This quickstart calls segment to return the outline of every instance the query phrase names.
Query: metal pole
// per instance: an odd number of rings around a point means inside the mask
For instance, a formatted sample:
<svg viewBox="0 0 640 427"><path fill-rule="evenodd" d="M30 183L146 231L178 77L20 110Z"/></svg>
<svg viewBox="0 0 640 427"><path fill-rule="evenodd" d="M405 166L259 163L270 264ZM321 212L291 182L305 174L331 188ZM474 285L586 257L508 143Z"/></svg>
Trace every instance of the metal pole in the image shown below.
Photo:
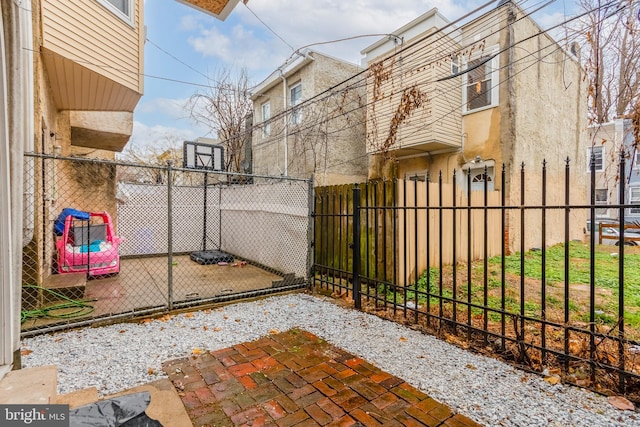
<svg viewBox="0 0 640 427"><path fill-rule="evenodd" d="M204 203L203 212L203 233L202 250L205 251L207 250L206 246L207 236L207 196L208 178L208 174L206 171L204 174L204 192L203 205Z"/></svg>
<svg viewBox="0 0 640 427"><path fill-rule="evenodd" d="M361 234L360 225L360 189L357 184L356 184L353 190L353 241L352 245L353 255L352 271L353 287L353 297L356 310L357 309L361 309L360 284L361 263L360 248L360 232Z"/></svg>
<svg viewBox="0 0 640 427"><path fill-rule="evenodd" d="M167 161L167 209L168 221L167 225L168 235L167 237L168 241L167 249L168 255L168 306L169 310L173 310L173 263L172 230L172 161Z"/></svg>

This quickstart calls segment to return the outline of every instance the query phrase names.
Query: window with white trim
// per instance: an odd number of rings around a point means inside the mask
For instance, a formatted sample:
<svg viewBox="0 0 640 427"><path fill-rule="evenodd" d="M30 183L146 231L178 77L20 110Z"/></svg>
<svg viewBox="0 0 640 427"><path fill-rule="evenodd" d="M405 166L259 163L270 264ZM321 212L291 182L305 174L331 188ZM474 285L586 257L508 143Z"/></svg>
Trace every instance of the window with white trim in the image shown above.
<svg viewBox="0 0 640 427"><path fill-rule="evenodd" d="M605 189L595 189L595 205L608 205L608 191L605 187ZM608 213L608 206L603 208L596 208L596 215L606 216Z"/></svg>
<svg viewBox="0 0 640 427"><path fill-rule="evenodd" d="M460 69L460 60L459 56L455 54L451 56L451 74L454 75L459 73Z"/></svg>
<svg viewBox="0 0 640 427"><path fill-rule="evenodd" d="M116 15L130 24L133 25L134 10L134 6L135 0L96 0Z"/></svg>
<svg viewBox="0 0 640 427"><path fill-rule="evenodd" d="M300 124L302 119L302 113L300 108L294 108L302 102L302 86L300 82L290 88L290 96L291 118L291 124Z"/></svg>
<svg viewBox="0 0 640 427"><path fill-rule="evenodd" d="M463 76L463 112L471 112L497 106L499 101L499 64L498 45L491 48L473 55L463 63L463 69L468 70Z"/></svg>
<svg viewBox="0 0 640 427"><path fill-rule="evenodd" d="M595 165L595 170L598 172L604 171L604 146L597 146L588 148L588 159L587 157L588 171L592 170L591 169L591 165L592 157Z"/></svg>
<svg viewBox="0 0 640 427"><path fill-rule="evenodd" d="M494 191L494 167L488 167L486 168L482 167L480 168L470 169L471 181L471 191L484 191L485 186L485 182L488 191Z"/></svg>
<svg viewBox="0 0 640 427"><path fill-rule="evenodd" d="M268 101L261 105L262 123L263 121L262 134L263 138L269 137L270 133L270 102Z"/></svg>
<svg viewBox="0 0 640 427"><path fill-rule="evenodd" d="M633 168L637 170L640 170L640 151L636 151L634 161Z"/></svg>
<svg viewBox="0 0 640 427"><path fill-rule="evenodd" d="M629 190L629 204L634 205L638 205L638 207L633 207L629 209L629 213L635 215L636 215L640 214L640 187L630 187Z"/></svg>

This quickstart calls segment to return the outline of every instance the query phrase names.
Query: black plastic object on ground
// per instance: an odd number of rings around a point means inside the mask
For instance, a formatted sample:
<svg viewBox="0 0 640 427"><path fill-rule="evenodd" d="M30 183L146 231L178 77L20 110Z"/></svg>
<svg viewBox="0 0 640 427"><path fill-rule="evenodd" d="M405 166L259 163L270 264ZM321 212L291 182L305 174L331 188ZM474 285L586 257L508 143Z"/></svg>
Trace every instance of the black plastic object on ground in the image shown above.
<svg viewBox="0 0 640 427"><path fill-rule="evenodd" d="M145 412L150 402L151 398L149 392L140 392L100 401L87 405L79 407L70 411L70 427L163 427L159 421L149 418Z"/></svg>
<svg viewBox="0 0 640 427"><path fill-rule="evenodd" d="M226 253L220 251L212 250L207 251L198 251L190 253L190 259L202 265L206 265L217 264L221 262L231 263L234 262L234 257Z"/></svg>

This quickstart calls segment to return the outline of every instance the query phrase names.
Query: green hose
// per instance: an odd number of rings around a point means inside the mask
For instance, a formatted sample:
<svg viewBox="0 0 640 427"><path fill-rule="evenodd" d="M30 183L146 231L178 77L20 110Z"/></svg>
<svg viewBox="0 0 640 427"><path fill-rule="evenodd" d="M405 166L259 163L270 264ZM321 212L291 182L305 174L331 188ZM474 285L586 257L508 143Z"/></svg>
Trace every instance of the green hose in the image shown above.
<svg viewBox="0 0 640 427"><path fill-rule="evenodd" d="M85 316L94 311L94 307L88 303L92 301L76 300L72 299L60 293L44 287L33 285L24 285L23 288L35 289L48 292L48 293L65 302L34 310L21 310L21 323L23 323L27 320L47 317L52 318L64 319ZM64 310L64 313L56 313L57 311L61 311Z"/></svg>

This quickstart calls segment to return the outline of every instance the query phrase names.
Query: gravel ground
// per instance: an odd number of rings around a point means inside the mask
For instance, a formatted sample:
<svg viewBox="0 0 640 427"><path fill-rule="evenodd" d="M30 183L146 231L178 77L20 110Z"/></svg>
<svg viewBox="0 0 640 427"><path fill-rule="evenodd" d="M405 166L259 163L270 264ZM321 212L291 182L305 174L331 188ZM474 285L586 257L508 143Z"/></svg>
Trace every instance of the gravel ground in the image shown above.
<svg viewBox="0 0 640 427"><path fill-rule="evenodd" d="M126 323L28 338L23 341L23 359L24 367L57 364L60 394L88 387L96 387L103 396L164 377L160 363L190 354L196 349L216 350L259 338L277 330L282 331L295 327L307 330L335 345L363 358L392 374L397 376L459 412L484 425L523 426L640 426L640 413L614 409L605 397L574 387L560 384L551 385L538 376L526 373L497 360L474 354L435 338L368 314L340 307L326 299L302 294L291 294L250 302L233 304L221 308L171 316L144 323Z"/></svg>

